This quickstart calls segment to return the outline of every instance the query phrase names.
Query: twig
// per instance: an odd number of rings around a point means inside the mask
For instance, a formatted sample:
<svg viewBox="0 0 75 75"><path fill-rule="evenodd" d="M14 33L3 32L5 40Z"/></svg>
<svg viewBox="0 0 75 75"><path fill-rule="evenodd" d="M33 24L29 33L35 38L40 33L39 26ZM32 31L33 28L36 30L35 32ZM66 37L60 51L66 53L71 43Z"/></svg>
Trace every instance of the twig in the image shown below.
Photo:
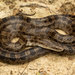
<svg viewBox="0 0 75 75"><path fill-rule="evenodd" d="M20 5L20 7L30 7L35 8L33 7L37 8L41 8L40 7L44 8L48 8L47 7L37 4L30 4L28 5Z"/></svg>
<svg viewBox="0 0 75 75"><path fill-rule="evenodd" d="M29 63L28 63L24 69L20 74L21 75L22 75L27 67L28 67Z"/></svg>

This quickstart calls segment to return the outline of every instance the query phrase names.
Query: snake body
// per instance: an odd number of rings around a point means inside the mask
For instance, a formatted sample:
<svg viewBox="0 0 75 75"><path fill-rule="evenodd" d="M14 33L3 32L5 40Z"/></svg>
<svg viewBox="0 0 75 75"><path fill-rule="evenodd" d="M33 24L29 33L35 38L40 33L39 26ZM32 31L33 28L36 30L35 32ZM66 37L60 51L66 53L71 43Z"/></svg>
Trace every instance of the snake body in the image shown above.
<svg viewBox="0 0 75 75"><path fill-rule="evenodd" d="M23 15L17 15L13 16L7 17L0 19L0 58L5 60L8 61L22 62L25 61L23 62L29 61L41 55L43 55L50 52L49 51L49 50L53 50L54 51L66 53L75 54L75 16L73 15L53 15L41 18L30 18ZM62 35L58 33L55 29L59 29L63 30L68 34L66 35ZM12 43L11 40L16 37L20 38L19 39L16 43Z"/></svg>

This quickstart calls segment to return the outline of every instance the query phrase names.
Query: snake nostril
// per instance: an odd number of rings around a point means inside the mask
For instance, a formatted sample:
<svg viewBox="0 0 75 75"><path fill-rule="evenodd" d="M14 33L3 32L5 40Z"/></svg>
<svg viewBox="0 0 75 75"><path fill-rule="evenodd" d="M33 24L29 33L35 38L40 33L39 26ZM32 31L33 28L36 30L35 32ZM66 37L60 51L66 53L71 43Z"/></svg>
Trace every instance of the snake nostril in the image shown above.
<svg viewBox="0 0 75 75"><path fill-rule="evenodd" d="M13 43L15 43L19 41L19 38L17 37L15 38L14 38L10 41Z"/></svg>

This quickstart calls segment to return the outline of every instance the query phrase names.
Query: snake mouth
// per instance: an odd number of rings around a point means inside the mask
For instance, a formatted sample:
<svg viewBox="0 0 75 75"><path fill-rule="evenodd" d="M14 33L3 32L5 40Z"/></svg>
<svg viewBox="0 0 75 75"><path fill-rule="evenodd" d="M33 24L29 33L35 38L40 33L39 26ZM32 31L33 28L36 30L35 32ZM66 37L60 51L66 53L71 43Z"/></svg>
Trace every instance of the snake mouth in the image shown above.
<svg viewBox="0 0 75 75"><path fill-rule="evenodd" d="M52 48L50 49L58 52L62 52L64 50L59 48L54 47L50 47Z"/></svg>

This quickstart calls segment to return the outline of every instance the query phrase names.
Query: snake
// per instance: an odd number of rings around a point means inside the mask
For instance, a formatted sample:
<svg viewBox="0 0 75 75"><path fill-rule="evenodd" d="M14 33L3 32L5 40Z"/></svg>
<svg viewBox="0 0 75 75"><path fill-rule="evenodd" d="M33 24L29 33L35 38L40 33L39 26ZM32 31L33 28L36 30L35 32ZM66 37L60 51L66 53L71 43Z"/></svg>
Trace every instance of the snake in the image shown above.
<svg viewBox="0 0 75 75"><path fill-rule="evenodd" d="M17 15L6 17L0 19L0 59L1 59L8 62L14 62L12 63L18 62L16 63L26 62L31 60L48 53L51 51L55 51L61 53L71 54L75 54L75 15L65 15L61 14L59 15L52 15L41 18L31 18L24 15ZM56 31L56 29L60 29L66 32L67 34L68 35L63 35ZM15 38L19 38L17 42L13 42L11 41Z"/></svg>

